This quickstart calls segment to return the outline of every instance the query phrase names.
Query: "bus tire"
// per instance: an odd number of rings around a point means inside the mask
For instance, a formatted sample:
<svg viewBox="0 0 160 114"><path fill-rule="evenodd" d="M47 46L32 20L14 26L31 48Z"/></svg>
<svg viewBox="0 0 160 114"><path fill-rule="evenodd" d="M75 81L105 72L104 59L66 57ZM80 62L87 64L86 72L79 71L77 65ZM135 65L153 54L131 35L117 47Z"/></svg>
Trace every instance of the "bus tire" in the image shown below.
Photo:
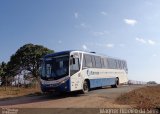
<svg viewBox="0 0 160 114"><path fill-rule="evenodd" d="M113 88L118 88L119 83L119 79L117 78L116 77L115 84L110 86Z"/></svg>
<svg viewBox="0 0 160 114"><path fill-rule="evenodd" d="M89 83L86 79L83 84L82 94L83 93L84 94L89 92Z"/></svg>

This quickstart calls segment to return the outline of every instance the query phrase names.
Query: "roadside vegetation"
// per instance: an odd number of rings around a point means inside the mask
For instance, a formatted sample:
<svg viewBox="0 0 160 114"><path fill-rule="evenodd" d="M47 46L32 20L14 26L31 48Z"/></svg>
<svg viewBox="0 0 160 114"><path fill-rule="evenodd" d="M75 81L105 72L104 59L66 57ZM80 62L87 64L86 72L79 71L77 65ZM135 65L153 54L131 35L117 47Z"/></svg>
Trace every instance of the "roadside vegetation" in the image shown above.
<svg viewBox="0 0 160 114"><path fill-rule="evenodd" d="M26 95L38 92L40 92L39 83L39 70L41 62L41 58L45 55L47 54L54 53L54 50L51 50L41 45L37 45L29 43L24 45L18 49L17 50L14 54L12 54L9 61L7 62L1 62L0 65L0 98L4 98L20 96Z"/></svg>
<svg viewBox="0 0 160 114"><path fill-rule="evenodd" d="M15 87L9 86L11 87L7 86L9 87L0 87L0 99L5 99L17 97L29 95L37 95L41 94L39 87L26 87L28 88L24 87Z"/></svg>
<svg viewBox="0 0 160 114"><path fill-rule="evenodd" d="M151 85L153 86L149 86L137 89L127 93L123 94L116 99L116 102L119 104L131 105L132 106L135 108L142 109L140 108L145 109L159 109L160 107L160 85L154 85L156 86Z"/></svg>
<svg viewBox="0 0 160 114"><path fill-rule="evenodd" d="M39 69L41 62L40 58L41 59L44 55L51 53L54 53L54 50L51 50L41 45L27 44L26 44L21 47L12 55L11 54L10 60L6 63L4 62L0 63L0 86L12 86L12 83L17 75L25 75L26 79L27 77L34 78L38 81L39 77ZM20 74L23 72L25 72L25 74Z"/></svg>

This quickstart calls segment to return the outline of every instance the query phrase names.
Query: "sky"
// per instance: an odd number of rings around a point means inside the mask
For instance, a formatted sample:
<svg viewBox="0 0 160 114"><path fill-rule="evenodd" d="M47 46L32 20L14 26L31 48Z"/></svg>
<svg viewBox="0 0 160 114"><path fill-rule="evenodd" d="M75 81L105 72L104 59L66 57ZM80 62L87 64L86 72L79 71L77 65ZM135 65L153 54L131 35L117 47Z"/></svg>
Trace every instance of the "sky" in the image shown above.
<svg viewBox="0 0 160 114"><path fill-rule="evenodd" d="M132 80L148 81L153 80L157 82L160 82L160 22L160 6L159 8L160 0L91 0L25 0L0 0L0 62L4 61L7 62L9 61L11 55L18 51L16 50L25 44L30 43L42 45L57 52L67 50L76 50L93 51L97 53L114 57L124 59L127 61L129 73L128 74L128 78Z"/></svg>

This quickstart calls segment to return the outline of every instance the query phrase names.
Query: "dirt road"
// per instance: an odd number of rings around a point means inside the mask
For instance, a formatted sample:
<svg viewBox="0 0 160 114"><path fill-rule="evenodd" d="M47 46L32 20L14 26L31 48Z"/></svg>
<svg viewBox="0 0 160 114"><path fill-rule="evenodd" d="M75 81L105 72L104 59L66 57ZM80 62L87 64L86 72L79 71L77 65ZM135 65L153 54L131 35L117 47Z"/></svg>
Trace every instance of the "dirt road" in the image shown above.
<svg viewBox="0 0 160 114"><path fill-rule="evenodd" d="M39 96L34 95L26 96L15 98L0 100L0 107L21 108L128 108L131 106L123 105L119 105L114 102L115 98L124 93L140 87L142 87L143 86L134 85L131 86L121 86L118 88L113 88L107 87L109 88L96 89L92 90L87 94L68 93L63 95L56 94L50 95L37 95Z"/></svg>

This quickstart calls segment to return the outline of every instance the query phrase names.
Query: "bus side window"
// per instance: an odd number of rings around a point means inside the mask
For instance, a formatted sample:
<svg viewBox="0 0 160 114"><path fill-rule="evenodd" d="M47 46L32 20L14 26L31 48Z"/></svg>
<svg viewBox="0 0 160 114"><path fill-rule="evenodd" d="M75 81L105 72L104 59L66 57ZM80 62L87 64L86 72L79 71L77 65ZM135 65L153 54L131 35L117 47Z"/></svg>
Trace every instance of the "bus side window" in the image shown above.
<svg viewBox="0 0 160 114"><path fill-rule="evenodd" d="M70 75L72 75L76 73L80 70L79 58L75 58L71 57L70 62Z"/></svg>
<svg viewBox="0 0 160 114"><path fill-rule="evenodd" d="M92 57L92 63L94 69L96 66L95 58L93 54L91 57Z"/></svg>
<svg viewBox="0 0 160 114"><path fill-rule="evenodd" d="M108 68L111 69L112 69L112 68L111 64L112 66L111 62L111 58L108 58L107 60L108 64Z"/></svg>
<svg viewBox="0 0 160 114"><path fill-rule="evenodd" d="M83 55L83 59L82 68L85 68L86 66L86 62L84 54L85 55L84 53Z"/></svg>
<svg viewBox="0 0 160 114"><path fill-rule="evenodd" d="M81 69L81 66L82 62L81 64L82 58L82 53L79 53L79 64Z"/></svg>
<svg viewBox="0 0 160 114"><path fill-rule="evenodd" d="M123 69L123 61L121 61L121 69Z"/></svg>
<svg viewBox="0 0 160 114"><path fill-rule="evenodd" d="M96 68L102 68L101 59L99 56L95 56L96 66Z"/></svg>
<svg viewBox="0 0 160 114"><path fill-rule="evenodd" d="M120 61L118 59L118 69L121 69L120 65Z"/></svg>
<svg viewBox="0 0 160 114"><path fill-rule="evenodd" d="M103 68L105 68L104 58L101 58L102 69Z"/></svg>
<svg viewBox="0 0 160 114"><path fill-rule="evenodd" d="M107 68L108 68L107 58L104 58L104 67Z"/></svg>
<svg viewBox="0 0 160 114"><path fill-rule="evenodd" d="M115 60L111 58L109 58L107 59L108 63L108 68L111 69L115 69L115 64L116 66L115 61Z"/></svg>
<svg viewBox="0 0 160 114"><path fill-rule="evenodd" d="M86 62L86 67L91 68L92 68L93 64L92 66L92 60L91 55L86 54L85 56L84 54Z"/></svg>

